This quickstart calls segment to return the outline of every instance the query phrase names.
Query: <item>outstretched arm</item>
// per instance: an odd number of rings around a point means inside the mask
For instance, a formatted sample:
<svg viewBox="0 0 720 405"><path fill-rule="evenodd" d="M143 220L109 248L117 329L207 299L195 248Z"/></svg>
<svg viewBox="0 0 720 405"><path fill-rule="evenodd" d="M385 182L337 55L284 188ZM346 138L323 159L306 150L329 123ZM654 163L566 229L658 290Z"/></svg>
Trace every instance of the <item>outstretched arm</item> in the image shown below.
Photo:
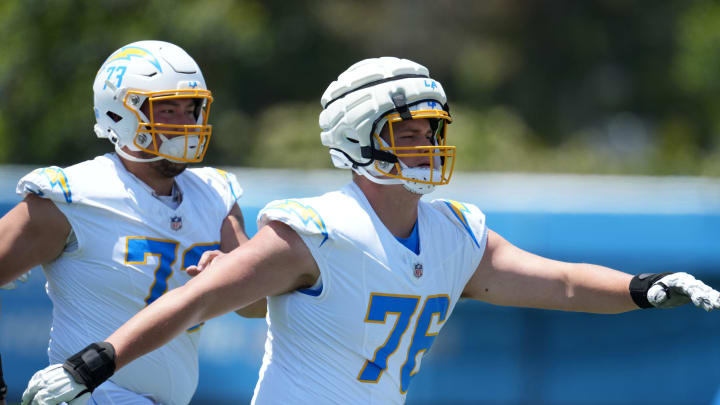
<svg viewBox="0 0 720 405"><path fill-rule="evenodd" d="M316 263L304 243L296 233L286 225L278 222L273 222L259 230L257 235L245 244L213 262L210 267L182 287L170 291L132 318L106 340L115 347L117 357L116 362L118 368L167 342L175 336L193 325L234 310L240 309L266 296L277 295L314 284L319 274Z"/></svg>
<svg viewBox="0 0 720 405"><path fill-rule="evenodd" d="M231 252L216 259L202 272L183 286L168 292L138 313L103 342L91 345L62 365L53 365L35 374L23 396L23 405L42 403L50 405L80 397L110 377L114 371L135 359L161 346L191 326L222 314L239 309L267 296L276 295L313 285L320 274L313 257L300 237L288 226L279 222L271 222L249 241Z"/></svg>
<svg viewBox="0 0 720 405"><path fill-rule="evenodd" d="M510 243L493 231L489 231L487 245L483 259L464 290L464 296L500 305L599 313L621 313L639 308L630 296L629 287L633 276L610 268L590 264L561 262L541 257L522 250Z"/></svg>

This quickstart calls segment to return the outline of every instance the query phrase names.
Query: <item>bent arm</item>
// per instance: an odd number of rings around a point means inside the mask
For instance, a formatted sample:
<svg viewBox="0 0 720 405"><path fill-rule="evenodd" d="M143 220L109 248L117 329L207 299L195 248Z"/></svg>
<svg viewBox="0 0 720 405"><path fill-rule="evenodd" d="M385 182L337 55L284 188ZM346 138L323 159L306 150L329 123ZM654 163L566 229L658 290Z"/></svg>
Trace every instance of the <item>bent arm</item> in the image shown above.
<svg viewBox="0 0 720 405"><path fill-rule="evenodd" d="M35 266L49 262L57 258L61 254L71 227L67 219L52 201L37 196L30 193L26 198L0 219L0 286L12 281Z"/></svg>
<svg viewBox="0 0 720 405"><path fill-rule="evenodd" d="M220 250L225 253L229 252L239 246L245 243L249 240L245 231L243 214L238 205L234 204L230 212L223 222L221 228L221 243ZM263 298L235 312L239 315L248 318L264 318L266 314L267 304L266 299Z"/></svg>
<svg viewBox="0 0 720 405"><path fill-rule="evenodd" d="M629 293L629 286L632 275L601 266L582 263L569 263L549 259L529 253L513 245L496 233L489 230L487 246L480 264L466 286L463 296L498 305L599 313L619 313L637 309Z"/></svg>
<svg viewBox="0 0 720 405"><path fill-rule="evenodd" d="M242 308L266 296L277 295L312 285L320 274L311 254L300 237L288 226L279 222L272 222L260 230L251 240L229 253L213 261L208 268L183 286L170 291L138 313L106 340L114 346L116 351L116 364L118 368L160 346L191 326L222 314Z"/></svg>
<svg viewBox="0 0 720 405"><path fill-rule="evenodd" d="M220 250L225 253L229 252L249 240L245 232L243 215L241 210L237 204L234 204L221 226L221 237Z"/></svg>

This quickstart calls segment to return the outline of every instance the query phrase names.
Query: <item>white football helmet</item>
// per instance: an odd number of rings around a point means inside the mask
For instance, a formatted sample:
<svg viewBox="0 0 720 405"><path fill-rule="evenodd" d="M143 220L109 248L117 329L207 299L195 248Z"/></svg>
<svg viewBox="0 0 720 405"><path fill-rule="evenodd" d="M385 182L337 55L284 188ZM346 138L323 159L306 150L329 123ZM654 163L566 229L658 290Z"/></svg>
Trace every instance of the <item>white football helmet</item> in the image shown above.
<svg viewBox="0 0 720 405"><path fill-rule="evenodd" d="M429 193L437 185L448 184L454 167L455 146L448 146L446 138L447 124L452 123L445 93L440 83L429 77L428 68L409 60L390 57L383 57L363 60L353 65L332 82L321 98L322 111L319 118L322 144L330 148L330 154L334 165L339 168L350 168L374 182L381 184L403 184L408 190L420 194ZM392 124L413 119L428 119L434 134L431 140L432 146L397 147ZM430 162L429 167L408 167L399 158L426 156ZM387 123L389 136L386 141L380 134Z"/></svg>
<svg viewBox="0 0 720 405"><path fill-rule="evenodd" d="M128 160L145 162L166 159L176 162L198 162L203 160L211 135L211 126L207 124L212 97L207 88L199 66L183 49L173 44L160 41L139 41L127 45L112 53L99 69L93 85L96 123L94 130L98 137L109 139L115 146L116 152ZM192 125L180 125L154 122L153 113L155 103L180 98L191 98L195 100L195 113L196 123ZM132 151L143 151L155 156L149 158L139 158L124 151L123 146ZM143 103L147 103L148 116L141 111Z"/></svg>

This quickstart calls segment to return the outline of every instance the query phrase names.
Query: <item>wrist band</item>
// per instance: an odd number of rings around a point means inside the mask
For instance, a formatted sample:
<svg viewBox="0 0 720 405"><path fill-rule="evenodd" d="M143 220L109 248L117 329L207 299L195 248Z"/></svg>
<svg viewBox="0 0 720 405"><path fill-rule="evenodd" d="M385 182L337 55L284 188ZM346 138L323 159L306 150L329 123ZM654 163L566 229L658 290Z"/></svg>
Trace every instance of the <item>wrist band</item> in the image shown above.
<svg viewBox="0 0 720 405"><path fill-rule="evenodd" d="M115 352L114 348L110 343L104 342L92 343L82 350L74 355L68 358L62 366L73 377L75 381L86 386L89 392L91 392L110 377L112 376L115 370ZM83 391L78 396L84 393Z"/></svg>
<svg viewBox="0 0 720 405"><path fill-rule="evenodd" d="M647 296L648 291L653 284L664 277L673 273L667 272L663 273L645 273L634 276L631 281L629 287L630 295L637 306L644 309L653 308L655 307L648 301Z"/></svg>

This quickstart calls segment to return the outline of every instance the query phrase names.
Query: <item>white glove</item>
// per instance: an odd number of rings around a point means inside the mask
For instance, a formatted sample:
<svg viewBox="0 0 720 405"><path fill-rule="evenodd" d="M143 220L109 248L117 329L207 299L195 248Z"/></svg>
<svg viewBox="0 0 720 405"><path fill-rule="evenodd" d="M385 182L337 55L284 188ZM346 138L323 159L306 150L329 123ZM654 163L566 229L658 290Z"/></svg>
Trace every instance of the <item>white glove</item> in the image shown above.
<svg viewBox="0 0 720 405"><path fill-rule="evenodd" d="M9 290L15 289L17 286L16 282L18 281L21 282L25 283L28 279L30 274L30 270L20 276L14 281L12 281L4 285L0 286L0 289L4 289Z"/></svg>
<svg viewBox="0 0 720 405"><path fill-rule="evenodd" d="M71 405L85 405L90 398L91 394L85 385L77 383L71 375L64 369L62 364L53 364L40 371L35 373L29 382L27 388L23 394L21 405L55 405L63 402L67 402ZM76 396L83 391L87 391L76 399Z"/></svg>
<svg viewBox="0 0 720 405"><path fill-rule="evenodd" d="M654 306L660 308L672 308L692 302L696 306L702 308L707 311L714 309L720 309L720 293L699 280L695 279L692 275L682 272L669 274L652 284L648 291L647 296L648 301Z"/></svg>

